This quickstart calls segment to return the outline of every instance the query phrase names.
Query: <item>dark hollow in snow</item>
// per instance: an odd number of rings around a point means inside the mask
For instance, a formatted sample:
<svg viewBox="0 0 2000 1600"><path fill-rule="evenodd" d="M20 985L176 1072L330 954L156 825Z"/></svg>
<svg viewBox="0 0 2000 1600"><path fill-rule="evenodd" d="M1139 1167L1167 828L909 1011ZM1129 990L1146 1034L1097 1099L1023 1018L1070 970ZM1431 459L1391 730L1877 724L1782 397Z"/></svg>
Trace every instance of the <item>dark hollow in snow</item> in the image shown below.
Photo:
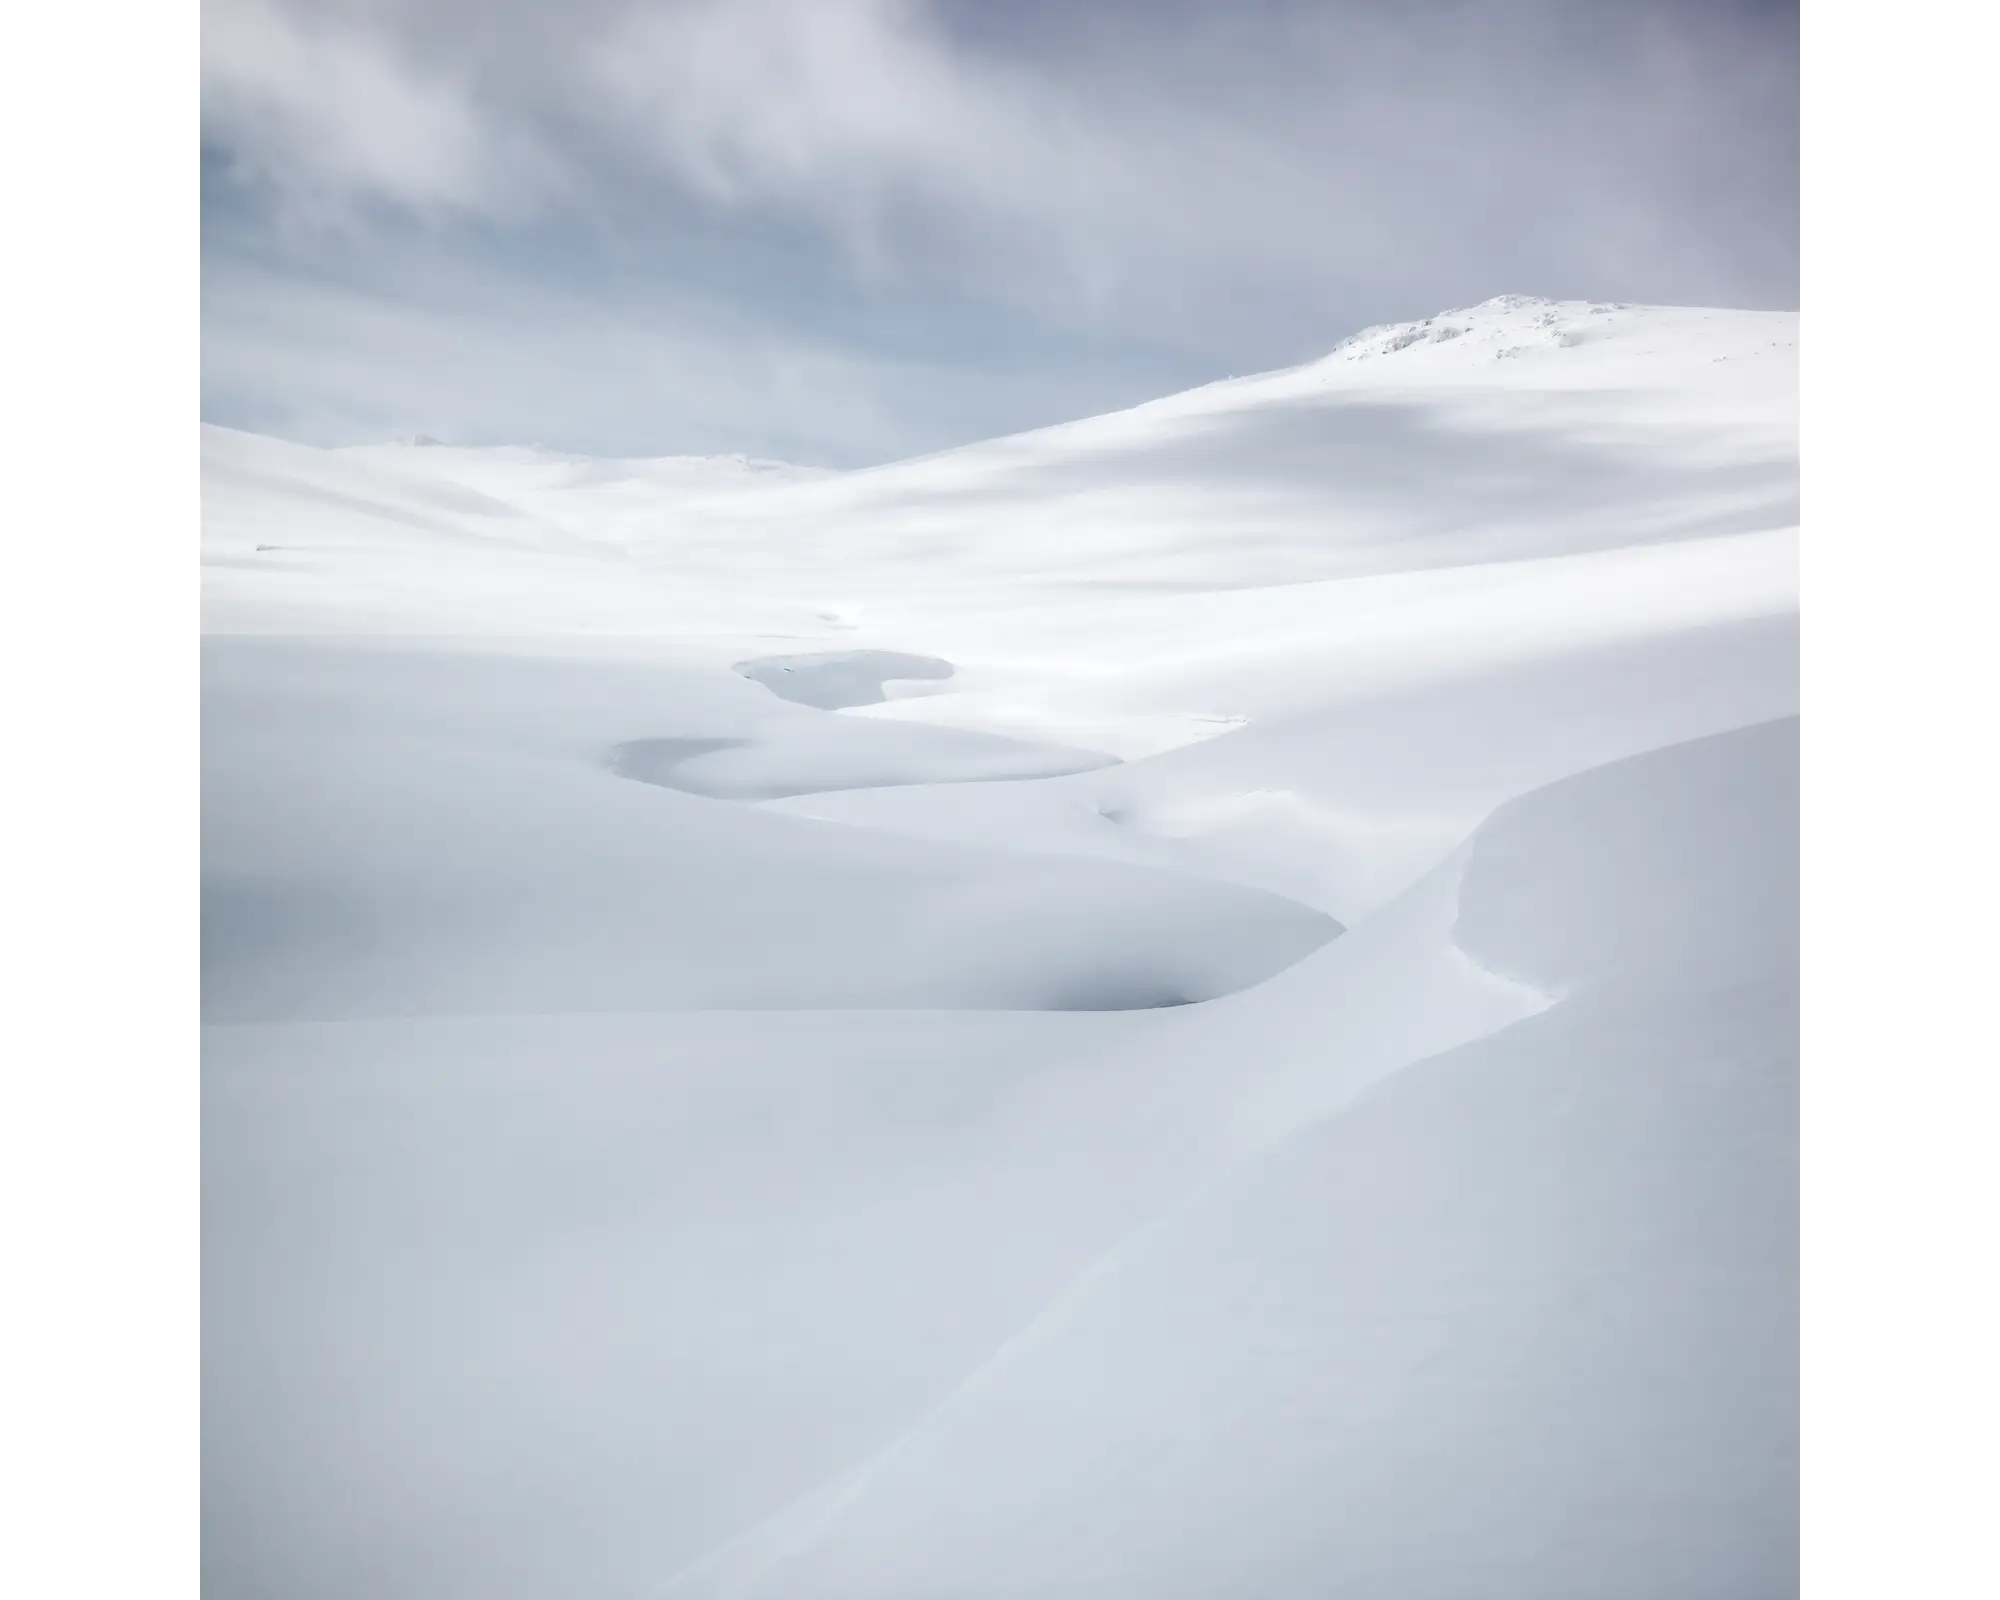
<svg viewBox="0 0 2000 1600"><path fill-rule="evenodd" d="M763 685L782 698L821 709L833 710L882 702L886 698L882 685L891 680L942 680L954 676L953 664L940 658L879 650L857 650L755 658L734 664L733 671Z"/></svg>
<svg viewBox="0 0 2000 1600"><path fill-rule="evenodd" d="M678 768L696 757L739 746L748 741L727 738L659 737L628 742L616 746L610 754L609 765L619 776L663 787L680 788L686 787L674 776ZM698 788L687 792L701 792Z"/></svg>

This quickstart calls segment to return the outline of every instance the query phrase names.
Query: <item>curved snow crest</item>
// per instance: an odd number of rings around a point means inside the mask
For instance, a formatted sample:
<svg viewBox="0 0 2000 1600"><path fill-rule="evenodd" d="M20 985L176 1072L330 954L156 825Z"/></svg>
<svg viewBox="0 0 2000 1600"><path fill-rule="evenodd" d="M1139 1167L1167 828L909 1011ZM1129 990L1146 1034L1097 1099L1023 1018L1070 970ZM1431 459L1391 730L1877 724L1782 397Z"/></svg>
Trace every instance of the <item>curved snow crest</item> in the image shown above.
<svg viewBox="0 0 2000 1600"><path fill-rule="evenodd" d="M1229 1102L1215 1105L1219 1165L1175 1201L1097 1256L1034 1318L1006 1338L956 1387L887 1444L674 1574L660 1591L664 1597L717 1600L760 1593L756 1586L834 1530L880 1475L1040 1345L1058 1336L1099 1284L1120 1272L1121 1261L1198 1209L1239 1170L1330 1117L1403 1066L1536 1015L1563 997L1559 992L1495 972L1452 941L1462 882L1476 842L1469 840L1397 901L1338 943L1263 983L1206 1005L1186 1018L1198 1031L1168 1044L1181 1058L1221 1060L1235 1039L1260 1059L1260 1070L1229 1072ZM1335 1070L1316 1058L1297 1062L1298 1019L1307 1014L1344 1019L1343 1058Z"/></svg>
<svg viewBox="0 0 2000 1600"><path fill-rule="evenodd" d="M1208 1596L1294 1590L1333 1569L1355 1593L1390 1596L1452 1588L1437 1575L1454 1564L1504 1595L1654 1594L1629 1578L1636 1550L1676 1550L1662 1593L1770 1584L1790 1550L1786 1179L1787 987L1797 943L1783 916L1785 861L1795 846L1796 719L1782 719L1615 762L1511 802L1477 832L1448 872L1451 947L1524 1004L1514 1019L1355 1084L1227 1163L1110 1248L920 1420L822 1488L675 1576L669 1596L899 1600L941 1592ZM1341 947L1210 1012L1285 1008L1367 946L1366 924ZM1623 1483L1620 1515L1587 1527L1577 1516L1578 1472ZM1481 1510L1523 1458L1540 1463L1515 1489L1522 1532ZM1658 1387L1618 1386L1614 1418L1581 1389L1637 1367ZM1536 972L1544 988L1495 977L1485 959ZM1357 1522L1325 1512L1347 1500L1376 1508ZM1459 1204L1447 1171L1491 1197ZM1516 1343L1530 1335L1563 1353L1543 1360ZM1761 1198L1740 1215L1730 1200L1747 1182ZM1673 1316L1688 1343L1659 1338L1660 1317ZM1376 1191L1425 1209L1357 1204ZM1553 1180L1520 1172L1521 1160L1549 1162Z"/></svg>
<svg viewBox="0 0 2000 1600"><path fill-rule="evenodd" d="M1785 970L1796 961L1798 918L1799 720L1793 716L1708 736L1588 770L1503 806L1475 835L1453 930L1453 942L1484 966L1530 983L1574 988L1625 980L1660 988L1723 982L1742 974Z"/></svg>
<svg viewBox="0 0 2000 1600"><path fill-rule="evenodd" d="M1469 841L1407 894L1342 943L1253 988L1203 1008L1203 1020L1215 1019L1263 1044L1302 1011L1341 1015L1349 1022L1345 1072L1328 1073L1321 1062L1289 1074L1266 1059L1262 1073L1233 1074L1233 1107L1218 1110L1226 1155L1219 1169L1093 1260L1034 1318L1001 1342L969 1376L894 1439L792 1503L676 1573L661 1590L663 1597L734 1597L758 1594L757 1584L809 1552L898 1460L985 1392L1004 1381L1011 1368L1083 1315L1097 1286L1121 1272L1121 1263L1201 1206L1242 1167L1321 1122L1406 1063L1544 1011L1560 994L1489 970L1448 937L1473 844ZM1393 972L1403 991L1371 1025L1354 1003ZM1201 1056L1219 1029L1208 1038L1180 1039L1179 1054ZM1429 987L1419 977L1427 961L1434 973Z"/></svg>

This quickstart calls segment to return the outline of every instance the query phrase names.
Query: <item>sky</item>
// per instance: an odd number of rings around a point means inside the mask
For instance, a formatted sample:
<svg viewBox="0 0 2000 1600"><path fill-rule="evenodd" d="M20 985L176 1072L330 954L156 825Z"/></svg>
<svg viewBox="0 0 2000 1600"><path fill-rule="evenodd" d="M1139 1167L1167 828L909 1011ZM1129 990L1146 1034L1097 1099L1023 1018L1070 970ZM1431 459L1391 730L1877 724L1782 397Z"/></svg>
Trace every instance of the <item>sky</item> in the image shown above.
<svg viewBox="0 0 2000 1600"><path fill-rule="evenodd" d="M1796 5L1725 0L643 0L203 0L203 413L206 420L328 445L424 434L460 444L527 443L598 454L740 453L837 467L880 462L1116 408L1217 378L1308 361L1358 329L1515 293L1647 303L1795 308L1798 290L1798 21Z"/></svg>

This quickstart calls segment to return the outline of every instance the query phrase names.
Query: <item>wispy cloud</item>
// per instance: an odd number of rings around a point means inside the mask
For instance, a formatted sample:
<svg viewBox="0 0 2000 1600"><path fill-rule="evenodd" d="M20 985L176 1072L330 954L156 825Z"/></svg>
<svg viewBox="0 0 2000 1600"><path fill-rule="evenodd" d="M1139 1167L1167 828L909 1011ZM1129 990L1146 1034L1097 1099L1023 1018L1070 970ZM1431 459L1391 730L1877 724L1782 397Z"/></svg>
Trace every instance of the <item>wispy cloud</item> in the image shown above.
<svg viewBox="0 0 2000 1600"><path fill-rule="evenodd" d="M230 178L271 198L286 219L334 220L354 205L380 202L407 209L485 212L500 208L512 197L500 180L500 148L518 135L503 119L485 114L466 78L411 58L394 35L355 16L321 15L272 0L206 0L203 37L203 110L205 139L227 155Z"/></svg>

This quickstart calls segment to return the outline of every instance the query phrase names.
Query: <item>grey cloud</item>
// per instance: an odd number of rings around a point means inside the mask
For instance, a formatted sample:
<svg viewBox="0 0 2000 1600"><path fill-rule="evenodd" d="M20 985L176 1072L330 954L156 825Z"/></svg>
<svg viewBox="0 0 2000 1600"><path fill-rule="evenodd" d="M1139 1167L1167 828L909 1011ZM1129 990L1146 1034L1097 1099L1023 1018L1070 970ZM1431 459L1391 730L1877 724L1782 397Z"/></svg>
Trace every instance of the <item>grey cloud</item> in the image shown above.
<svg viewBox="0 0 2000 1600"><path fill-rule="evenodd" d="M203 35L203 108L205 141L227 152L232 177L275 194L287 216L310 215L321 222L360 198L414 208L485 209L494 195L494 146L501 130L483 119L463 81L410 60L389 36L338 17L321 17L268 0L206 0Z"/></svg>

